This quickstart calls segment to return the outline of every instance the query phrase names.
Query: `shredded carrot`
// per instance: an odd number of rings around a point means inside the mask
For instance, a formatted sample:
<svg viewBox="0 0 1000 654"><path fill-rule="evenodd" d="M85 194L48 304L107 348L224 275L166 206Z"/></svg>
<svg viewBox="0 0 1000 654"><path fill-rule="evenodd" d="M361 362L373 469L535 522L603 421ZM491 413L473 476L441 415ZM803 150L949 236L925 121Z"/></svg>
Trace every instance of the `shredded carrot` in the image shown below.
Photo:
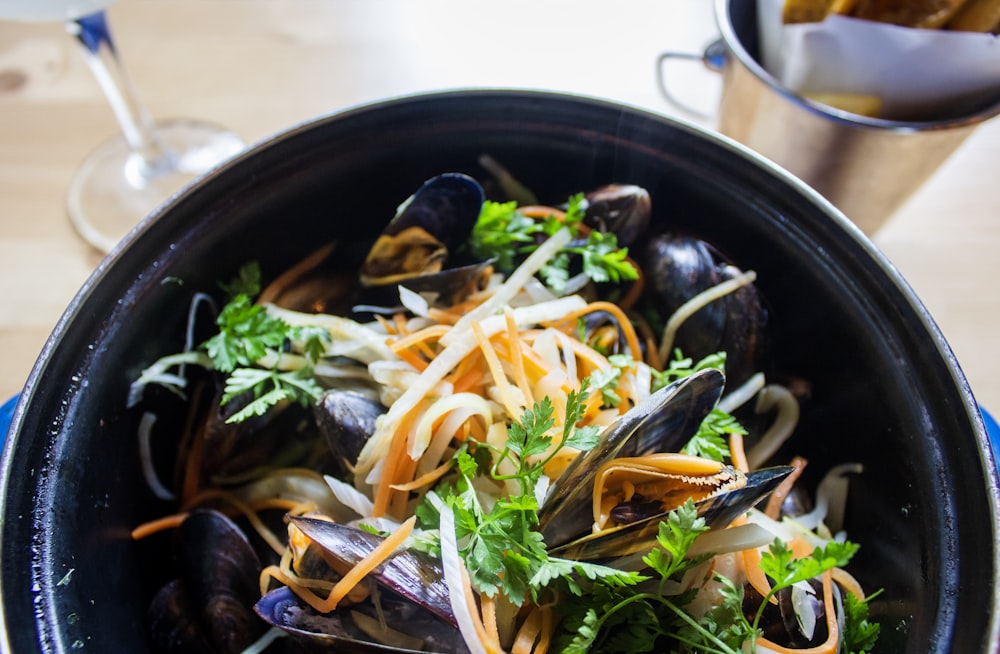
<svg viewBox="0 0 1000 654"><path fill-rule="evenodd" d="M741 434L733 433L730 437L730 452L733 465L736 469L744 473L750 472L745 452L743 438Z"/></svg>
<svg viewBox="0 0 1000 654"><path fill-rule="evenodd" d="M406 324L406 316L402 312L398 312L393 315L393 323L395 324L397 332L401 335L404 335L408 333L408 330Z"/></svg>
<svg viewBox="0 0 1000 654"><path fill-rule="evenodd" d="M771 590L771 586L767 578L760 565L761 559L760 551L756 548L750 548L742 552L743 563L748 583L759 593L761 597L767 597ZM769 601L772 604L777 605L777 601L776 597L772 596ZM738 521L734 521L734 526L741 523ZM741 516L740 521L745 522L745 518Z"/></svg>
<svg viewBox="0 0 1000 654"><path fill-rule="evenodd" d="M146 537L164 530L177 528L188 515L187 512L165 516L142 524L133 529L131 533L132 540L139 540Z"/></svg>
<svg viewBox="0 0 1000 654"><path fill-rule="evenodd" d="M471 587L471 581L467 570L464 565L458 565L461 576L463 589L467 605L471 608L470 616L477 635L480 641L488 654L501 654L503 649L498 639L493 639L483 623L482 616L474 609L477 605L475 596Z"/></svg>
<svg viewBox="0 0 1000 654"><path fill-rule="evenodd" d="M434 469L409 482L392 484L391 489L399 491L412 491L429 485L441 478L451 468L451 461L447 461Z"/></svg>
<svg viewBox="0 0 1000 654"><path fill-rule="evenodd" d="M543 219L552 216L561 221L565 218L565 211L557 208L543 205L527 205L522 207L518 207L518 211L527 217L535 219Z"/></svg>
<svg viewBox="0 0 1000 654"><path fill-rule="evenodd" d="M504 312L507 329L508 341L511 349L510 354L510 361L512 365L515 379L525 399L526 404L530 406L534 403L533 394L526 374L522 343L512 310L506 306Z"/></svg>
<svg viewBox="0 0 1000 654"><path fill-rule="evenodd" d="M448 309L444 309L436 307L432 307L428 309L428 317L438 323L448 325L453 325L457 323L463 314L455 307Z"/></svg>
<svg viewBox="0 0 1000 654"><path fill-rule="evenodd" d="M530 611L518 630L513 644L511 648L511 654L530 654L539 635L541 630L541 620L540 609L537 607Z"/></svg>
<svg viewBox="0 0 1000 654"><path fill-rule="evenodd" d="M392 335L397 334L397 332L394 323L390 322L383 316L379 314L375 314L374 317L377 322L383 327L387 334Z"/></svg>
<svg viewBox="0 0 1000 654"><path fill-rule="evenodd" d="M396 356L410 365L418 371L422 371L426 368L428 364L427 360L423 359L416 353L408 349L403 349L395 352Z"/></svg>
<svg viewBox="0 0 1000 654"><path fill-rule="evenodd" d="M384 466L374 492L372 516L377 517L384 517L389 508L391 497L394 493L391 485L401 481L397 476L397 468L402 458L406 456L407 436L410 428L417 418L418 410L422 408L424 404L420 403L411 411L404 415L393 434L385 457Z"/></svg>
<svg viewBox="0 0 1000 654"><path fill-rule="evenodd" d="M494 597L489 596L484 593L480 593L480 603L484 629L488 635L489 639L498 643L500 642L496 610L496 601Z"/></svg>
<svg viewBox="0 0 1000 654"><path fill-rule="evenodd" d="M542 622L539 640L534 650L533 654L546 654L551 643L553 632L554 622L552 608L547 607L540 607Z"/></svg>
<svg viewBox="0 0 1000 654"><path fill-rule="evenodd" d="M833 568L832 573L833 580L853 595L860 600L865 600L865 595L862 587L855 577L842 568Z"/></svg>
<svg viewBox="0 0 1000 654"><path fill-rule="evenodd" d="M389 558L395 551L412 533L416 520L416 516L412 516L377 546L335 584L329 595L323 603L323 613L334 610L342 599L365 577L373 570Z"/></svg>
<svg viewBox="0 0 1000 654"><path fill-rule="evenodd" d="M832 572L828 570L823 575L822 581L824 606L828 633L827 639L822 643L814 647L798 649L781 646L763 637L759 637L755 643L780 654L836 654L839 648L840 642L839 626L837 620L836 608L834 604L832 588Z"/></svg>
<svg viewBox="0 0 1000 654"><path fill-rule="evenodd" d="M766 504L764 513L769 517L775 520L779 520L782 505L785 499L791 491L807 464L807 460L802 457L796 455L789 464L794 468L789 474L778 486L772 493Z"/></svg>
<svg viewBox="0 0 1000 654"><path fill-rule="evenodd" d="M389 345L390 349L394 352L412 347L418 344L425 343L431 340L436 340L449 331L450 326L437 324L429 326L412 333L405 335Z"/></svg>
<svg viewBox="0 0 1000 654"><path fill-rule="evenodd" d="M525 373L531 383L536 384L553 370L552 366L540 356L538 352L531 346L533 339L537 334L532 334L522 331L521 336L522 345L527 345L527 347L522 347L521 352ZM502 352L501 348L510 348L507 334L503 332L497 335L497 350Z"/></svg>
<svg viewBox="0 0 1000 654"><path fill-rule="evenodd" d="M245 517L253 528L261 537L276 553L280 554L286 549L284 545L264 523L253 509L232 493L221 489L206 489L196 496L187 504L186 508L202 505L212 500L220 500L229 504Z"/></svg>
<svg viewBox="0 0 1000 654"><path fill-rule="evenodd" d="M519 416L521 412L519 405L514 401L514 397L511 391L511 385L507 379L496 351L478 321L471 321L470 326L477 340L482 353L495 383L503 405L510 416Z"/></svg>
<svg viewBox="0 0 1000 654"><path fill-rule="evenodd" d="M633 359L642 360L642 352L637 335L631 321L619 305L606 301L596 301L590 303L582 309L571 312L558 322L562 325L568 325L575 329L576 320L582 316L594 312L603 311L611 314L619 325Z"/></svg>

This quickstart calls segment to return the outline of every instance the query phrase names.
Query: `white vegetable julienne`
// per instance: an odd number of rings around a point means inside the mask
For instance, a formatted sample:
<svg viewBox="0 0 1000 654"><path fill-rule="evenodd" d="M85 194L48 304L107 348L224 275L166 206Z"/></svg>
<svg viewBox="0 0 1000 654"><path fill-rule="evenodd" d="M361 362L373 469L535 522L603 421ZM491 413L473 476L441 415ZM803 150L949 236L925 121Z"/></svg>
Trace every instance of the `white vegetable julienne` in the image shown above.
<svg viewBox="0 0 1000 654"><path fill-rule="evenodd" d="M490 405L482 396L472 393L460 393L445 397L432 404L419 421L413 433L413 439L408 445L408 454L412 459L417 460L423 455L431 441L434 423L445 414L458 409L472 409L474 413L482 416L486 426L490 425L494 421Z"/></svg>
<svg viewBox="0 0 1000 654"><path fill-rule="evenodd" d="M727 413L732 414L734 411L748 402L765 386L765 377L763 373L756 373L745 382L738 387L729 392L719 401L718 408Z"/></svg>
<svg viewBox="0 0 1000 654"><path fill-rule="evenodd" d="M141 468L147 484L157 498L167 501L171 501L176 499L175 495L160 482L153 463L151 447L152 431L156 421L156 415L150 412L144 412L140 420L138 431Z"/></svg>
<svg viewBox="0 0 1000 654"><path fill-rule="evenodd" d="M680 306L670 317L664 329L659 349L660 361L668 361L676 334L683 322L699 310L712 302L738 290L743 287L753 283L756 279L756 272L748 271L699 293Z"/></svg>
<svg viewBox="0 0 1000 654"><path fill-rule="evenodd" d="M399 291L400 300L403 306L416 316L427 317L429 313L429 303L427 299L418 293L417 293L400 285Z"/></svg>
<svg viewBox="0 0 1000 654"><path fill-rule="evenodd" d="M569 229L563 228L543 243L524 260L498 288L491 297L464 316L456 323L452 331L442 337L440 341L445 347L464 335L472 321L482 321L500 312L551 258L571 240Z"/></svg>
<svg viewBox="0 0 1000 654"><path fill-rule="evenodd" d="M432 491L427 494L428 499L440 515L440 540L442 565L449 592L449 601L459 627L460 632L471 654L487 654L487 649L481 641L476 630L472 613L474 609L468 605L465 595L462 574L463 563L459 553L455 532L454 516L450 508L446 506L437 494Z"/></svg>
<svg viewBox="0 0 1000 654"><path fill-rule="evenodd" d="M782 386L773 384L764 387L758 395L755 410L759 414L776 410L776 417L757 443L747 453L747 460L751 469L759 468L786 442L793 432L799 420L800 410L798 401L788 389Z"/></svg>
<svg viewBox="0 0 1000 654"><path fill-rule="evenodd" d="M358 458L357 467L359 477L367 475L379 454L386 451L390 440L400 420L434 389L454 367L480 345L471 329L466 331L438 354L378 421L376 431L368 440ZM548 302L513 309L514 320L519 327L557 320L569 313L586 307L586 302L578 296L569 296ZM493 315L481 322L482 331L488 338L507 328L504 315Z"/></svg>
<svg viewBox="0 0 1000 654"><path fill-rule="evenodd" d="M327 356L348 356L366 364L378 360L395 358L385 341L385 337L374 330L353 320L340 316L329 314L308 314L284 309L272 304L265 304L265 309L270 316L281 319L289 325L295 327L322 327L330 333L332 340L328 347Z"/></svg>
<svg viewBox="0 0 1000 654"><path fill-rule="evenodd" d="M368 517L372 515L373 511L373 504L369 498L349 484L329 475L324 475L324 479L337 499L343 504L355 512L361 517Z"/></svg>

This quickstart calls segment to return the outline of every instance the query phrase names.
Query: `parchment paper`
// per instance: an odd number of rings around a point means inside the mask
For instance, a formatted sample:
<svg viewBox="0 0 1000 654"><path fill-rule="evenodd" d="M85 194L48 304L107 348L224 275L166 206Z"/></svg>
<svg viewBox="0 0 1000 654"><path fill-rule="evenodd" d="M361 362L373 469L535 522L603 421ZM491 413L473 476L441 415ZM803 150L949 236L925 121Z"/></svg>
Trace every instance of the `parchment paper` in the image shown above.
<svg viewBox="0 0 1000 654"><path fill-rule="evenodd" d="M775 78L797 93L854 93L879 96L883 104L880 117L895 120L938 120L959 117L1000 102L1000 38L990 34L909 28L834 15L819 23L784 25L781 17L784 0L759 0L758 27L760 35L762 64Z"/></svg>

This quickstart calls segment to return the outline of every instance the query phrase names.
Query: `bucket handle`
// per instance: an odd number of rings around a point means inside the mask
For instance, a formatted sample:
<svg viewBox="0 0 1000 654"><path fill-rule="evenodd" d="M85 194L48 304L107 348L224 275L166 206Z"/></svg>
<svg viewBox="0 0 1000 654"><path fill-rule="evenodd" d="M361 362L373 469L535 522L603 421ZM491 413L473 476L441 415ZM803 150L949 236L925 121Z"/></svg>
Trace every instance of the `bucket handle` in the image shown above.
<svg viewBox="0 0 1000 654"><path fill-rule="evenodd" d="M676 51L666 51L660 54L657 59L657 80L660 93L670 104L682 111L698 118L713 118L716 113L703 111L692 106L672 92L668 85L664 65L668 61L677 59L688 61L700 61L709 70L715 73L721 73L727 59L725 46L721 38L714 41L707 46L702 54Z"/></svg>

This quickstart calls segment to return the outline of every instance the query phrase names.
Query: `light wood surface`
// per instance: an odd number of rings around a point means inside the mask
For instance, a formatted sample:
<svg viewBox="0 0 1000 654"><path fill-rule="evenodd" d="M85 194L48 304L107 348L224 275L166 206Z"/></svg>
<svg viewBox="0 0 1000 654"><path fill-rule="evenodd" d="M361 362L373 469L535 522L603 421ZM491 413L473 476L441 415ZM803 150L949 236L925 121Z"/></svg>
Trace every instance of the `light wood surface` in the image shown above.
<svg viewBox="0 0 1000 654"><path fill-rule="evenodd" d="M470 86L544 88L614 99L666 114L679 115L657 92L654 60L662 50L700 51L716 34L710 0L631 0L619 4L592 0L507 0L501 3L459 0L122 0L108 11L119 47L143 102L155 117L196 117L227 125L251 143L314 116L393 95ZM18 392L60 315L101 258L78 238L64 215L64 195L73 171L85 154L117 130L111 113L75 45L58 24L0 23L0 401ZM955 351L980 403L1000 412L1000 342L995 338L1000 317L1000 199L995 180L1000 154L1000 119L984 124L884 228L874 240L921 297ZM691 98L710 107L720 80L694 64L680 74Z"/></svg>

